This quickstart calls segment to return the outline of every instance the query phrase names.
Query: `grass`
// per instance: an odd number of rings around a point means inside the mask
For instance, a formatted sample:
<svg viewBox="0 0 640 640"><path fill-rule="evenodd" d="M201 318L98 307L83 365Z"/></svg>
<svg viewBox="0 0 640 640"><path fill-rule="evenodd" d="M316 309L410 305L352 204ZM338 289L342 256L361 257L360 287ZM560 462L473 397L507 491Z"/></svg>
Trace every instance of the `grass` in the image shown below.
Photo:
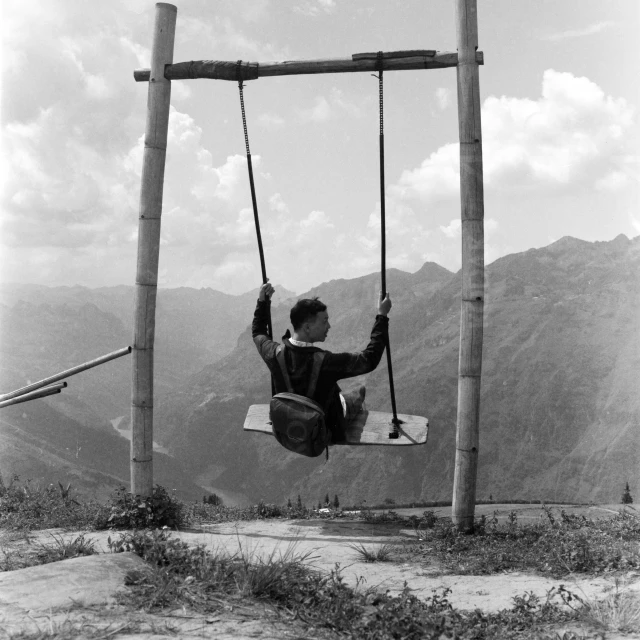
<svg viewBox="0 0 640 640"><path fill-rule="evenodd" d="M545 507L544 514L537 522L520 524L514 511L509 516L506 523L500 524L495 516L490 520L482 519L477 523L474 535L463 534L447 519L436 519L432 512L425 512L424 517L411 519L417 539L395 550L406 562L437 559L445 571L458 574L484 575L508 571L533 571L556 578L575 573L595 575L640 569L640 519L626 512L622 512L610 518L592 520L582 516L567 515L562 509L559 513Z"/></svg>
<svg viewBox="0 0 640 640"><path fill-rule="evenodd" d="M69 488L39 487L15 481L0 490L0 527L29 541L29 532L44 528L95 529L113 527L139 527L108 539L112 552L132 551L147 560L149 570L127 576L130 592L122 604L132 611L160 612L177 608L207 614L243 603L262 603L276 611L281 618L306 624L310 637L346 637L365 640L396 638L560 638L553 630L560 625L583 623L601 629L624 632L640 628L640 605L637 598L622 587L603 600L593 601L577 596L561 586L541 598L530 592L514 599L511 608L495 613L459 611L450 604L446 590L418 600L407 586L397 597L345 585L338 566L327 576L307 567L308 556L296 554L294 547L266 558L254 557L242 549L233 555L190 546L171 536L169 527L242 520L315 517L313 512L303 507L283 507L261 503L244 510L217 505L179 503L161 487L145 500L118 491L106 505L79 502L69 495ZM594 520L546 508L539 521L520 523L514 511L503 524L495 517L478 519L474 535L460 533L448 519L438 518L431 510L418 517L403 518L393 511L376 514L366 510L361 517L373 524L399 524L415 528L416 540L403 545L371 547L361 544L350 547L366 562L402 561L419 564L436 558L445 571L460 574L488 574L514 570L536 572L559 578L570 574L615 575L640 568L640 520L624 512L610 518ZM94 553L93 542L84 534L69 539L55 533L50 543L26 552L4 553L0 568L5 571ZM88 629L53 628L13 637L25 639L91 637ZM97 629L94 637L108 637ZM580 637L566 632L564 639ZM158 530L162 521L171 523Z"/></svg>
<svg viewBox="0 0 640 640"><path fill-rule="evenodd" d="M0 529L12 531L28 531L55 528L78 529L95 529L97 523L107 520L109 513L109 507L94 501L79 502L69 494L69 487L49 485L42 487L29 481L21 482L16 475L7 486L0 484Z"/></svg>
<svg viewBox="0 0 640 640"><path fill-rule="evenodd" d="M640 630L640 596L624 588L621 589L621 581L616 579L614 592L606 598L596 600L582 597L561 588L559 594L565 605L575 612L577 618L596 628L608 631L626 633Z"/></svg>
<svg viewBox="0 0 640 640"><path fill-rule="evenodd" d="M113 551L134 551L152 566L152 571L131 575L128 580L132 594L125 596L129 607L150 612L179 607L207 614L221 610L230 601L267 603L275 607L286 619L303 621L311 629L322 630L335 636L366 640L393 638L533 638L548 625L566 622L575 618L575 613L553 602L554 594L542 601L532 594L514 599L513 608L494 614L460 611L453 608L448 599L449 591L434 594L425 600L416 598L407 586L399 596L352 589L343 582L338 566L328 576L309 569L304 563L306 558L296 555L292 548L278 558L274 555L266 559L252 557L243 552L233 555L212 554L202 547L190 547L166 531L126 533L109 543Z"/></svg>
<svg viewBox="0 0 640 640"><path fill-rule="evenodd" d="M392 553L394 549L394 545L386 544L381 546L374 550L365 546L365 545L361 543L359 544L349 545L349 547L356 551L362 561L370 563L375 562L386 562L392 560Z"/></svg>
<svg viewBox="0 0 640 640"><path fill-rule="evenodd" d="M62 535L51 534L52 544L40 544L33 548L29 546L29 538L25 537L26 546L25 550L9 552L2 548L2 556L0 560L0 571L10 571L59 561L73 558L91 555L98 553L92 540L86 538L86 533L74 537L65 539Z"/></svg>
<svg viewBox="0 0 640 640"><path fill-rule="evenodd" d="M9 640L69 640L73 639L90 640L105 640L118 637L125 632L130 638L132 634L143 634L158 637L178 637L178 629L166 622L157 624L129 619L125 620L110 620L108 615L101 615L98 621L90 621L74 618L73 616L60 620L55 619L53 615L47 620L32 620L33 628L8 635Z"/></svg>

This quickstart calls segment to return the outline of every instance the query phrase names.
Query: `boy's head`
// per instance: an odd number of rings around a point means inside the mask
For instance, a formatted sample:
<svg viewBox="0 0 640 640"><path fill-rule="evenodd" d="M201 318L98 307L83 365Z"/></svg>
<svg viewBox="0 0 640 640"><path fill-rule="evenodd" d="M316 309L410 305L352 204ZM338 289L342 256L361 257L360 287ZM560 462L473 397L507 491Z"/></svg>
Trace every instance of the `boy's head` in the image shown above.
<svg viewBox="0 0 640 640"><path fill-rule="evenodd" d="M330 327L326 305L320 301L317 297L310 299L302 299L297 302L291 310L290 315L290 320L296 334L308 342L323 342L326 338Z"/></svg>

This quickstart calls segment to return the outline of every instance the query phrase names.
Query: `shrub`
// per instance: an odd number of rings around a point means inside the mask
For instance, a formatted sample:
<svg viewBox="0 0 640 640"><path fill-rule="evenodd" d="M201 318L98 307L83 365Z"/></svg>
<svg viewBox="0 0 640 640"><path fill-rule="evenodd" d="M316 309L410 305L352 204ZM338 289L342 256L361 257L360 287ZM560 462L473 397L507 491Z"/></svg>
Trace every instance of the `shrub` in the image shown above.
<svg viewBox="0 0 640 640"><path fill-rule="evenodd" d="M121 487L113 493L108 504L109 514L104 522L99 523L100 528L123 528L127 529L146 528L159 528L163 527L178 528L189 523L182 503L168 493L166 489L159 485L155 486L150 497L145 497L134 495L126 491L125 487Z"/></svg>
<svg viewBox="0 0 640 640"><path fill-rule="evenodd" d="M405 548L401 552L407 554L436 554L446 568L455 573L480 575L513 570L533 570L559 577L575 572L593 574L640 569L640 554L637 545L640 540L640 520L624 511L612 518L592 520L585 517L568 514L562 510L559 515L547 508L544 517L537 522L520 524L513 512L508 515L506 523L500 525L495 513L492 519L481 518L476 524L474 535L460 533L449 519L440 519L430 528L420 520L413 520L414 527L418 533L418 542Z"/></svg>

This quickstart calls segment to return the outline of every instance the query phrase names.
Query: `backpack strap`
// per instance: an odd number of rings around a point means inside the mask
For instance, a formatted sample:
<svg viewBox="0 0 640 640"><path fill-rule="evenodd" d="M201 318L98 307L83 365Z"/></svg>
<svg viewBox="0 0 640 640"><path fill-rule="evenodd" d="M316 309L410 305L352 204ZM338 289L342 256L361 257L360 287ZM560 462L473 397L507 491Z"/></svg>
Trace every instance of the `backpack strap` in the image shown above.
<svg viewBox="0 0 640 640"><path fill-rule="evenodd" d="M293 388L290 379L289 374L287 370L286 363L284 356L284 345L282 346L278 346L276 352L276 358L282 372L288 392L293 393Z"/></svg>
<svg viewBox="0 0 640 640"><path fill-rule="evenodd" d="M314 353L314 360L311 374L306 394L305 394L307 398L313 399L315 392L322 364L326 353L321 351ZM276 357L285 381L288 392L293 393L293 389L288 372L284 355L284 345L277 348Z"/></svg>
<svg viewBox="0 0 640 640"><path fill-rule="evenodd" d="M325 352L315 352L313 366L306 395L309 398L313 399L315 393L316 387L318 380L321 367L325 356Z"/></svg>

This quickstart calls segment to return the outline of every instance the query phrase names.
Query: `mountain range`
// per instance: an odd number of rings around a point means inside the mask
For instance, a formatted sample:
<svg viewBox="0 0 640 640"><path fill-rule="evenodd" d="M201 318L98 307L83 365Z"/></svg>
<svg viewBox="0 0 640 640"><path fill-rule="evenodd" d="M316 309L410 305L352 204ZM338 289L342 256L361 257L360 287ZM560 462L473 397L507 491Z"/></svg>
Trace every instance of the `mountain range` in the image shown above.
<svg viewBox="0 0 640 640"><path fill-rule="evenodd" d="M159 291L154 438L158 444L155 463L157 482L172 482L186 496L213 489L229 502L282 501L299 495L314 504L327 493L339 495L342 504L369 504L391 498L398 502L451 499L455 446L461 273L455 274L428 262L416 274L389 269L386 283L394 304L390 317L390 336L398 412L429 417L430 429L428 445L417 447L331 447L329 460L298 457L281 448L272 437L241 431L249 404L269 402L271 381L251 339L249 327L257 292L231 297L211 290L176 289ZM589 242L566 237L548 246L504 257L487 266L477 497L609 502L618 500L626 481L637 491L640 406L636 384L640 370L640 238L620 236L609 242ZM96 289L13 285L0 288L2 332L2 388L8 390L130 343L132 287ZM130 363L126 357L73 377L62 395L5 409L0 418L0 473L18 472L27 447L48 445L53 451L46 478L41 468L31 477L53 479L61 458L68 462L67 475L83 460L83 451L95 451L76 481L97 488L108 471L119 481L127 481L128 453L109 443L91 444L92 433L126 442L108 421L120 418L119 428L126 430L129 410ZM323 283L303 295L320 297L328 306L332 328L324 347L332 351L359 350L366 346L374 317L380 276L374 275ZM390 412L388 376L384 359L379 368L366 378L368 408ZM271 314L277 336L286 331L292 294L278 287ZM74 433L82 433L88 439L74 448ZM343 381L345 390L363 380ZM102 467L96 461L105 450ZM49 434L46 423L57 425Z"/></svg>

